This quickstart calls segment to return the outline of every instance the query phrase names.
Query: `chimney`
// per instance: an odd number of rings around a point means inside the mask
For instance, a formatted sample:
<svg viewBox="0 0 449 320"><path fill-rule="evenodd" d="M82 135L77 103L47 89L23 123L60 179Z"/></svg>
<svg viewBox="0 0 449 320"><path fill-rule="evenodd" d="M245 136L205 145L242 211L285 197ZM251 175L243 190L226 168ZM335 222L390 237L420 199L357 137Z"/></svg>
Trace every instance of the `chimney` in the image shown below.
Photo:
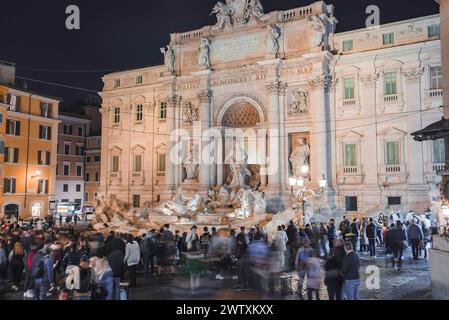
<svg viewBox="0 0 449 320"><path fill-rule="evenodd" d="M11 85L15 85L15 64L10 62L2 61L0 59L0 83Z"/></svg>

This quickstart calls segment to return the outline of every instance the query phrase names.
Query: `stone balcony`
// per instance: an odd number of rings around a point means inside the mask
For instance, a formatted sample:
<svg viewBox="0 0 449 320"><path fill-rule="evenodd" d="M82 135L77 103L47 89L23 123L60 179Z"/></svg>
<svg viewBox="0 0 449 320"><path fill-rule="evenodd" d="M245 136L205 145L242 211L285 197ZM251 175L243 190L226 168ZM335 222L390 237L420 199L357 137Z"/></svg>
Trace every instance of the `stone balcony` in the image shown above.
<svg viewBox="0 0 449 320"><path fill-rule="evenodd" d="M337 173L337 183L342 184L346 184L350 185L357 184L362 184L365 176L363 172L363 170L362 166L340 166Z"/></svg>
<svg viewBox="0 0 449 320"><path fill-rule="evenodd" d="M396 165L382 165L379 170L379 183L383 185L388 185L401 184L406 183L408 178L408 174L404 165L398 164L399 165L394 164Z"/></svg>
<svg viewBox="0 0 449 320"><path fill-rule="evenodd" d="M399 99L399 98L398 94L395 94L391 95L385 95L384 98L384 102L387 104L393 104L398 103Z"/></svg>
<svg viewBox="0 0 449 320"><path fill-rule="evenodd" d="M107 176L108 176L108 185L121 185L122 183L122 173L120 172L109 172Z"/></svg>
<svg viewBox="0 0 449 320"><path fill-rule="evenodd" d="M429 96L431 100L441 100L443 97L443 93L442 89L436 89L432 90L429 90Z"/></svg>
<svg viewBox="0 0 449 320"><path fill-rule="evenodd" d="M439 175L440 172L446 169L446 165L443 163L438 163L426 162L425 165L425 170L424 175L425 173L426 181L427 183L431 182L435 182L434 181L435 176Z"/></svg>
<svg viewBox="0 0 449 320"><path fill-rule="evenodd" d="M144 171L140 171L142 172L133 172L131 175L131 185L135 185L133 186L140 185L144 185L145 183L145 175Z"/></svg>

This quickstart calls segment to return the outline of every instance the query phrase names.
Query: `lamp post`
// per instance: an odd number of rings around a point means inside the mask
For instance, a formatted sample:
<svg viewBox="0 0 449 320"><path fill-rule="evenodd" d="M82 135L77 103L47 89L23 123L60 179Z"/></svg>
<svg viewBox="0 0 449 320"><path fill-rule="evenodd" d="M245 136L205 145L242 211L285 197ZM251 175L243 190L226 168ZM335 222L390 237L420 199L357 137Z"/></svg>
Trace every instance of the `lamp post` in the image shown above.
<svg viewBox="0 0 449 320"><path fill-rule="evenodd" d="M293 209L295 209L296 213L296 217L297 223L301 226L304 222L304 214L305 204L308 199L314 197L321 197L324 193L324 191L327 185L327 181L323 173L322 177L319 181L319 185L320 189L316 191L311 189L307 189L305 185L305 180L303 174L305 177L308 173L308 166L304 164L301 168L301 174L298 178L294 177L289 178L289 182L291 189L291 197L293 205ZM301 210L300 214L298 211L298 208L300 204ZM296 186L299 189L295 192L294 190Z"/></svg>

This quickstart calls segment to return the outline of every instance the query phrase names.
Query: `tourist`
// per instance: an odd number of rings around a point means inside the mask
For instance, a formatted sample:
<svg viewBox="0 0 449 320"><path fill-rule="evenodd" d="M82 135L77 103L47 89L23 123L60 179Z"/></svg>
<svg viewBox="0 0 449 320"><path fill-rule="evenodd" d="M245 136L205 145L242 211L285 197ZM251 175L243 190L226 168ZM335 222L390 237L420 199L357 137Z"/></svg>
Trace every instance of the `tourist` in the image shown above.
<svg viewBox="0 0 449 320"><path fill-rule="evenodd" d="M198 251L199 239L198 235L197 234L197 228L194 224L194 226L192 226L186 237L186 241L187 251L189 252Z"/></svg>
<svg viewBox="0 0 449 320"><path fill-rule="evenodd" d="M62 288L58 293L58 300L65 301L71 300L70 299L70 291L66 288Z"/></svg>
<svg viewBox="0 0 449 320"><path fill-rule="evenodd" d="M374 258L376 258L376 244L377 232L377 228L375 224L374 223L373 218L369 218L369 222L367 226L366 227L366 235L368 239L368 247L370 252L370 256Z"/></svg>
<svg viewBox="0 0 449 320"><path fill-rule="evenodd" d="M342 264L342 260L338 256L338 248L332 248L330 252L330 256L327 260L324 266L325 272L325 280L324 282L327 288L329 300L341 300L341 297L343 285L343 279L340 272Z"/></svg>
<svg viewBox="0 0 449 320"><path fill-rule="evenodd" d="M346 254L343 260L341 270L341 274L344 280L344 287L345 295L347 300L359 300L360 272L359 274L360 263L359 259L357 255L353 250L353 246L351 242L348 241L344 243L344 247Z"/></svg>
<svg viewBox="0 0 449 320"><path fill-rule="evenodd" d="M320 300L319 292L321 287L322 277L321 270L321 266L319 258L313 256L308 258L306 263L307 287L307 294L308 300L313 300L313 295L315 292L316 300Z"/></svg>
<svg viewBox="0 0 449 320"><path fill-rule="evenodd" d="M162 234L162 239L165 241L172 241L173 239L173 234L171 230L169 230L170 226L169 224L165 224L164 227Z"/></svg>
<svg viewBox="0 0 449 320"><path fill-rule="evenodd" d="M84 257L88 259L89 261L90 255L90 249L88 243L87 238L83 236L81 236L79 242L79 252L81 257Z"/></svg>
<svg viewBox="0 0 449 320"><path fill-rule="evenodd" d="M330 219L328 225L328 237L329 247L330 251L333 247L333 244L334 240L338 238L337 229L336 231L335 221L334 219Z"/></svg>
<svg viewBox="0 0 449 320"><path fill-rule="evenodd" d="M304 239L300 245L300 246L297 253L295 261L295 268L298 272L299 279L298 288L298 292L297 292L300 299L303 299L302 291L305 278L307 270L307 263L308 259L312 257L314 252L312 248L310 246L309 241L308 239Z"/></svg>
<svg viewBox="0 0 449 320"><path fill-rule="evenodd" d="M126 245L126 248L124 260L126 267L129 273L130 281L130 287L135 288L136 286L136 270L138 265L140 261L140 249L139 245L132 235L128 235L128 241Z"/></svg>
<svg viewBox="0 0 449 320"><path fill-rule="evenodd" d="M286 244L288 240L287 234L286 233L282 228L281 226L278 226L277 231L276 231L272 240L272 245L274 246L274 250L275 252L280 265L280 267L283 271L285 264L285 253L287 249Z"/></svg>
<svg viewBox="0 0 449 320"><path fill-rule="evenodd" d="M431 241L431 225L430 220L426 217L421 223L421 228L423 233L423 237L422 246L420 246L420 257L421 255L421 249L424 253L424 259L427 259L427 246Z"/></svg>
<svg viewBox="0 0 449 320"><path fill-rule="evenodd" d="M210 247L210 241L211 235L208 230L208 227L204 227L203 230L203 234L200 236L199 245L200 250L204 252L204 253L206 257L209 253Z"/></svg>
<svg viewBox="0 0 449 320"><path fill-rule="evenodd" d="M328 230L326 226L323 222L320 222L319 233L320 237L319 246L323 255L319 255L322 256L327 257L328 253L327 249L328 241Z"/></svg>
<svg viewBox="0 0 449 320"><path fill-rule="evenodd" d="M249 282L249 276L248 272L249 266L248 252L247 252L249 244L249 240L247 235L245 232L245 227L242 226L239 233L236 238L236 248L237 268L238 284L237 289L247 289ZM282 230L281 232L285 234Z"/></svg>
<svg viewBox="0 0 449 320"><path fill-rule="evenodd" d="M413 257L414 260L418 260L420 248L420 244L421 244L424 238L423 233L420 226L417 224L414 218L410 218L409 224L407 228L407 237L411 247L412 247L412 251Z"/></svg>
<svg viewBox="0 0 449 320"><path fill-rule="evenodd" d="M34 294L35 280L33 274L33 259L34 257L37 253L37 245L34 239L32 239L32 240L29 244L29 251L28 249L25 259L25 263L26 265L25 272L24 297L25 298L34 298Z"/></svg>
<svg viewBox="0 0 449 320"><path fill-rule="evenodd" d="M155 229L151 229L149 233L144 237L140 244L140 246L143 258L144 276L146 280L148 277L148 269L151 265L151 276L155 275L154 274L155 262L155 257L157 250L157 237ZM179 235L179 231L178 232Z"/></svg>
<svg viewBox="0 0 449 320"><path fill-rule="evenodd" d="M353 247L356 252L357 249L357 245L359 241L360 235L360 230L359 223L357 219L358 218L354 218L352 223L350 225L350 229L349 227L350 232L352 235L352 241Z"/></svg>
<svg viewBox="0 0 449 320"><path fill-rule="evenodd" d="M295 260L296 254L298 250L298 243L299 237L298 230L293 220L290 220L289 224L286 231L288 240L287 242L287 246L290 258L289 265L289 267L293 269L295 264Z"/></svg>
<svg viewBox="0 0 449 320"><path fill-rule="evenodd" d="M339 230L342 236L343 240L347 239L346 238L346 234L349 233L350 233L350 223L349 219L346 218L346 216L343 216L343 219L339 226Z"/></svg>
<svg viewBox="0 0 449 320"><path fill-rule="evenodd" d="M366 232L366 228L368 224L366 218L362 218L362 220L360 224L360 254L366 255L365 254L367 253L368 249L368 240Z"/></svg>
<svg viewBox="0 0 449 320"><path fill-rule="evenodd" d="M73 220L75 228L77 226L78 218L78 214L75 213L73 216Z"/></svg>
<svg viewBox="0 0 449 320"><path fill-rule="evenodd" d="M69 253L68 251L63 258L62 263L64 269L67 275L70 271L74 266L78 266L80 262L81 256L80 252L78 251L76 243L72 243L69 249Z"/></svg>
<svg viewBox="0 0 449 320"><path fill-rule="evenodd" d="M112 252L108 254L107 259L110 266L112 270L113 284L113 297L115 297L115 300L120 300L120 283L124 276L125 265L124 261L125 256L121 250L121 249L117 247Z"/></svg>
<svg viewBox="0 0 449 320"><path fill-rule="evenodd" d="M6 245L4 241L0 239L0 287L2 287L5 280L7 276L7 272L8 260L6 250Z"/></svg>
<svg viewBox="0 0 449 320"><path fill-rule="evenodd" d="M10 254L9 259L9 264L11 269L13 284L12 288L14 291L18 291L18 286L20 285L22 278L22 276L25 265L24 260L25 262L25 255L24 248L21 242L16 242L13 249Z"/></svg>
<svg viewBox="0 0 449 320"><path fill-rule="evenodd" d="M33 269L35 281L35 287L37 291L37 296L39 300L46 300L50 289L54 288L54 281L53 262L50 255L50 249L47 247L45 247L39 251L38 255L35 256L33 260Z"/></svg>
<svg viewBox="0 0 449 320"><path fill-rule="evenodd" d="M94 270L95 278L95 282L100 289L101 287L100 293L102 291L106 293L103 299L112 300L113 294L113 273L108 261L105 257L92 257L90 260L90 267ZM99 296L98 299L102 299Z"/></svg>
<svg viewBox="0 0 449 320"><path fill-rule="evenodd" d="M402 265L402 260L403 252L405 244L407 237L405 232L400 221L397 221L396 225L392 224L391 229L387 231L386 238L386 246L391 249L392 253L392 265L396 270L400 270ZM396 259L398 260L397 265L396 264Z"/></svg>
<svg viewBox="0 0 449 320"><path fill-rule="evenodd" d="M69 274L66 279L66 286L69 290L73 290L73 300L91 300L92 294L92 290L95 283L95 275L93 270L89 267L89 263L87 257L83 256L81 258L79 266L72 268Z"/></svg>

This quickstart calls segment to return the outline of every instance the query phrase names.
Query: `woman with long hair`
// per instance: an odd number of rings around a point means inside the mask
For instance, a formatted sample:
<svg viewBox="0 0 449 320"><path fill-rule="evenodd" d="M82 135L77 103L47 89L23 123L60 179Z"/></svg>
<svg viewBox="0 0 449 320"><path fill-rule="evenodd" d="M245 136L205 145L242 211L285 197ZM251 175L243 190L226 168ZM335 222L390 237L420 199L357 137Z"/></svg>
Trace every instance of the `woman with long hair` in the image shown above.
<svg viewBox="0 0 449 320"><path fill-rule="evenodd" d="M16 242L9 256L9 261L10 265L13 284L12 287L13 290L18 291L18 286L20 285L25 265L25 253L23 245L21 242Z"/></svg>

